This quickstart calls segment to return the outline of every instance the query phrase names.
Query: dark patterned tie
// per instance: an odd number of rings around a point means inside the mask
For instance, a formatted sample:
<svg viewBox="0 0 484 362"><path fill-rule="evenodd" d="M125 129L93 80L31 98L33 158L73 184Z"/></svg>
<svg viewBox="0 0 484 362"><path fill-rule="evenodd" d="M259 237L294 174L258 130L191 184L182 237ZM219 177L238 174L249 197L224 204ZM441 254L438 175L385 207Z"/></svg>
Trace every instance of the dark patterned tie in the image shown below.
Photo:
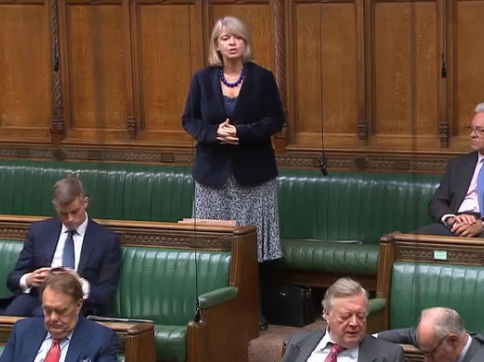
<svg viewBox="0 0 484 362"><path fill-rule="evenodd" d="M50 348L47 353L45 360L45 362L59 362L60 357L61 353L59 341L58 339L53 339L53 341Z"/></svg>
<svg viewBox="0 0 484 362"><path fill-rule="evenodd" d="M75 269L75 264L74 247L73 236L76 232L76 230L69 230L67 231L68 235L64 246L62 261L62 266L66 268Z"/></svg>
<svg viewBox="0 0 484 362"><path fill-rule="evenodd" d="M344 350L344 347L341 346L337 344L331 344L331 349L329 355L326 357L325 362L337 362L337 357L340 352Z"/></svg>

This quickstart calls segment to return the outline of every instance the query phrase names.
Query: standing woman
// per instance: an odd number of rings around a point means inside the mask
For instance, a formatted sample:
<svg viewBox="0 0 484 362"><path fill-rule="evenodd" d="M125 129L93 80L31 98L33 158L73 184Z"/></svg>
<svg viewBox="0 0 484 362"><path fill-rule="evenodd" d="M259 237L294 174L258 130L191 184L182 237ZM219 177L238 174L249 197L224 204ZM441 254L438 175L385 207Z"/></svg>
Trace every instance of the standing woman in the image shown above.
<svg viewBox="0 0 484 362"><path fill-rule="evenodd" d="M194 217L208 219L234 219L238 225L254 224L257 228L258 250L258 263L281 258L277 197L277 171L274 152L271 141L271 136L282 129L284 117L277 87L272 73L252 62L252 45L249 28L238 18L228 16L218 20L215 24L210 37L208 67L195 73L192 80L182 120L183 128L197 140L194 170L195 188ZM261 317L261 328L265 329L265 320Z"/></svg>

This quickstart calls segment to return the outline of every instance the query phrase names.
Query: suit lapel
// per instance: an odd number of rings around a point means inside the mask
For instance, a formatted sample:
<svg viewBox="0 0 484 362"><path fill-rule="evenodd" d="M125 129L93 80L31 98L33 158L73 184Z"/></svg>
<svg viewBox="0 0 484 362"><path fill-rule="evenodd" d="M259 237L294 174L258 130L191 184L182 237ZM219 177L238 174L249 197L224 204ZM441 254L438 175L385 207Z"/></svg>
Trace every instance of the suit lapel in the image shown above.
<svg viewBox="0 0 484 362"><path fill-rule="evenodd" d="M46 260L48 261L49 266L51 265L60 235L61 230L62 226L61 222L57 219L55 219L55 223L54 221L49 228L48 232L46 234L47 238L46 239L47 242L43 243L43 249L45 253Z"/></svg>
<svg viewBox="0 0 484 362"><path fill-rule="evenodd" d="M65 362L75 362L79 360L84 349L88 342L90 338L89 331L84 330L84 326L85 322L84 317L80 316L78 322L74 330L69 346L66 357Z"/></svg>
<svg viewBox="0 0 484 362"><path fill-rule="evenodd" d="M81 275L89 259L91 254L96 248L95 242L99 241L95 238L95 232L94 230L95 226L93 221L89 218L83 241L82 246L77 272L80 276Z"/></svg>
<svg viewBox="0 0 484 362"><path fill-rule="evenodd" d="M458 209L464 200L466 194L469 188L475 168L477 160L477 154L478 153L474 152L467 157L463 165L462 176L457 178L458 182L456 189L458 193L457 197L455 198L456 202L455 208Z"/></svg>
<svg viewBox="0 0 484 362"><path fill-rule="evenodd" d="M377 358L373 355L374 351L371 347L369 338L372 338L367 335L366 334L364 338L362 341L359 346L358 353L358 362L373 362L377 361Z"/></svg>
<svg viewBox="0 0 484 362"><path fill-rule="evenodd" d="M225 121L226 114L224 102L223 98L222 89L220 83L220 78L219 74L220 68L216 67L215 66L210 74L213 92L214 96L215 96L215 100L214 100L217 107L218 112L220 112L223 118L225 118L220 122Z"/></svg>
<svg viewBox="0 0 484 362"><path fill-rule="evenodd" d="M323 337L326 331L322 330L310 335L304 342L305 343L300 343L295 346L298 353L297 354L298 358L295 362L304 362L308 359L311 354Z"/></svg>
<svg viewBox="0 0 484 362"><path fill-rule="evenodd" d="M44 326L43 319L40 325L35 324L32 329L31 327L25 340L29 342L24 345L29 346L29 347L25 352L25 356L26 360L30 361L34 361L38 351L46 336L47 332Z"/></svg>

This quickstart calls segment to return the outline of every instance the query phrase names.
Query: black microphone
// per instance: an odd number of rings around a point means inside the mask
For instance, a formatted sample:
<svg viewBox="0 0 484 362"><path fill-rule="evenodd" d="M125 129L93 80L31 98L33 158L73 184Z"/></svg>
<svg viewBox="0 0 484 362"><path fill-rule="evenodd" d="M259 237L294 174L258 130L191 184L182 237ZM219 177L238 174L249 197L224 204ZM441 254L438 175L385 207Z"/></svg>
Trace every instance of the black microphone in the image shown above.
<svg viewBox="0 0 484 362"><path fill-rule="evenodd" d="M328 176L327 166L327 162L324 150L323 149L320 165L320 169L322 173L324 176Z"/></svg>

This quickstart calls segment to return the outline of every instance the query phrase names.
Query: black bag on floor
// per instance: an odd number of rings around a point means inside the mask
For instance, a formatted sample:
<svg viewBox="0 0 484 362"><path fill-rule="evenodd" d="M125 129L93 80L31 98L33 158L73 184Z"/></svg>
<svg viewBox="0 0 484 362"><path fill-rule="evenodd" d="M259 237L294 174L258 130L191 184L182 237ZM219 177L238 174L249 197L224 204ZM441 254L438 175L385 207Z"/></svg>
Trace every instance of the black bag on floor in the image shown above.
<svg viewBox="0 0 484 362"><path fill-rule="evenodd" d="M301 327L314 321L315 317L315 309L312 298L312 293L311 288L302 286L286 284L269 284L264 287L263 298L263 312L269 324L293 326Z"/></svg>

